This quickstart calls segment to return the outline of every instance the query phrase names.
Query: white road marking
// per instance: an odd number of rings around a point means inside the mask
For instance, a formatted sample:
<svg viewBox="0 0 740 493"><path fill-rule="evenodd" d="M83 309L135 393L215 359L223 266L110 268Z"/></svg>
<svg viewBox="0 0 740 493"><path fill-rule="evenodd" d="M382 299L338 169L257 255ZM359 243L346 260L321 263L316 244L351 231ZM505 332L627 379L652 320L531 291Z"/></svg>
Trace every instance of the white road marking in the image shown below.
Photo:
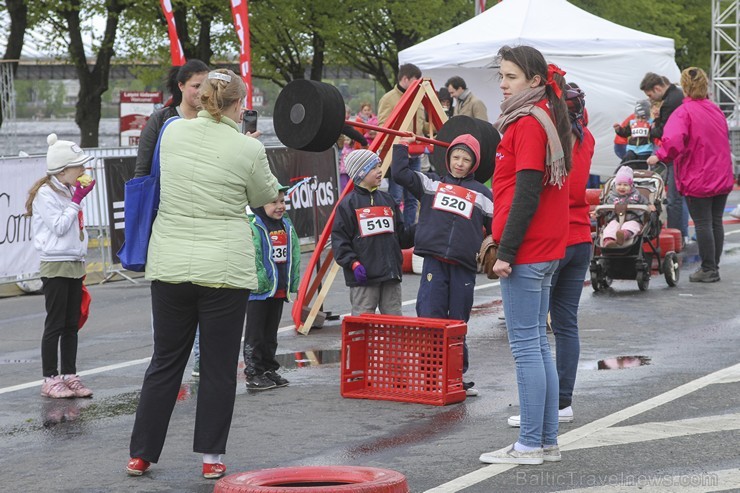
<svg viewBox="0 0 740 493"><path fill-rule="evenodd" d="M114 370L142 364L148 364L152 358L150 357L124 362L79 372L80 376L92 375ZM0 394L2 394L42 386L43 380L34 381L7 387L0 388ZM498 286L500 282L494 282L474 287L477 290ZM291 330L295 330L295 325L289 325L278 329L278 333L287 332ZM411 305L416 303L416 298L402 303L403 306ZM350 315L350 312L340 316L342 317Z"/></svg>
<svg viewBox="0 0 740 493"><path fill-rule="evenodd" d="M143 359L129 361L83 371L79 372L80 376L92 375L105 372L137 365L147 363L151 360L151 356ZM44 380L40 380L3 388L0 389L0 394L41 386Z"/></svg>
<svg viewBox="0 0 740 493"><path fill-rule="evenodd" d="M576 442L596 434L609 427L701 389L711 384L734 382L740 381L740 363L720 370L677 387L657 396L624 409L605 417L592 422L562 435L558 439L561 450L565 451L581 448ZM516 467L516 465L489 465L424 492L426 493L451 493L459 491L486 480Z"/></svg>
<svg viewBox="0 0 740 493"><path fill-rule="evenodd" d="M626 444L699 434L740 429L740 414L717 415L663 422L652 422L636 425L606 428L569 445L567 450L573 450Z"/></svg>

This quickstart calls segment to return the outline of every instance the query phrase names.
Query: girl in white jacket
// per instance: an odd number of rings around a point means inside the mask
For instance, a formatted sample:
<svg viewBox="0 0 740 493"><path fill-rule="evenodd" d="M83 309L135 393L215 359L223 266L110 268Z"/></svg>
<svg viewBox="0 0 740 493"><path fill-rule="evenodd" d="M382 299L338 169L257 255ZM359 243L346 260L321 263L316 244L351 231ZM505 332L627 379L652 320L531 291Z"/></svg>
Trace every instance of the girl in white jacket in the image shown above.
<svg viewBox="0 0 740 493"><path fill-rule="evenodd" d="M40 270L47 313L41 347L43 377L42 396L54 398L91 397L93 392L83 384L76 373L77 335L82 295L82 284L85 273L85 258L88 240L80 204L82 200L93 188L95 184L84 172L84 165L94 158L87 155L73 142L58 140L56 134L50 134L47 139L49 146L47 154L47 175L35 183L31 189L26 203L27 215L31 215L35 248L41 252ZM58 367L58 351L61 355L61 368Z"/></svg>

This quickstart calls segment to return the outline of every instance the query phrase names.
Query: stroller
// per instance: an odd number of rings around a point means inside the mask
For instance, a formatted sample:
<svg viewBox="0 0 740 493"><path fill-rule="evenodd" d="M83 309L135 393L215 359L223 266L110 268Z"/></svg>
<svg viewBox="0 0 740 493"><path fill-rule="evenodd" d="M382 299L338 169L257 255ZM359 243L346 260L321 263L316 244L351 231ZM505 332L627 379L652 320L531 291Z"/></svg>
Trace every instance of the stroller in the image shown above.
<svg viewBox="0 0 740 493"><path fill-rule="evenodd" d="M679 260L671 242L666 242L667 249L662 246L660 214L665 197L664 180L665 166L654 168L655 171L648 170L645 161L627 161L621 166L629 166L635 170L633 179L636 189L654 205L656 210L651 211L649 206L633 204L603 204L606 198L614 186L614 176L607 181L600 195L600 204L595 209L597 226L592 259L590 263L591 287L597 292L607 289L611 284L613 279L636 279L640 291L648 290L654 259L656 259L658 274L663 274L668 285L672 287L677 285L679 278ZM620 245L612 244L607 247L602 246L602 234L607 222L606 218L612 213L616 213L620 226L624 223L628 211L641 216L642 229Z"/></svg>

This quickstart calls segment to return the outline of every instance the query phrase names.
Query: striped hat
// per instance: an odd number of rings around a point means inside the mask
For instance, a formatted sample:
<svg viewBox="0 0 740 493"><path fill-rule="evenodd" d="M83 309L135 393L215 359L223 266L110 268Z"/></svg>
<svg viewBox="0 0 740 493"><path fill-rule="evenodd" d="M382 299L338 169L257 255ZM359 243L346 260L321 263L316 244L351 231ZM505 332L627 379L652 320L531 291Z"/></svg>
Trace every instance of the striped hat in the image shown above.
<svg viewBox="0 0 740 493"><path fill-rule="evenodd" d="M350 152L345 159L345 168L348 174L355 184L362 182L369 172L376 167L380 160L379 156L375 153L366 149L360 149Z"/></svg>
<svg viewBox="0 0 740 493"><path fill-rule="evenodd" d="M80 147L76 143L69 141L59 140L56 134L52 133L47 138L47 142L49 146L47 153L47 175L53 175L59 173L68 167L79 166L83 166L94 158L86 155Z"/></svg>

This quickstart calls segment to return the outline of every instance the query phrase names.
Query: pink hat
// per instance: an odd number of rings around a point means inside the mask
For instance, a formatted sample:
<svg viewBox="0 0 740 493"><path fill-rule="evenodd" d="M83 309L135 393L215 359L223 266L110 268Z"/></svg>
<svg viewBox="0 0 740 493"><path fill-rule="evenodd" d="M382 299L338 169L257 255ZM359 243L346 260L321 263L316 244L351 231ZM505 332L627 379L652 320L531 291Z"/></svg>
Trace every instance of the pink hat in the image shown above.
<svg viewBox="0 0 740 493"><path fill-rule="evenodd" d="M625 183L632 185L633 183L633 171L631 167L627 166L622 166L617 172L614 181L616 184Z"/></svg>

